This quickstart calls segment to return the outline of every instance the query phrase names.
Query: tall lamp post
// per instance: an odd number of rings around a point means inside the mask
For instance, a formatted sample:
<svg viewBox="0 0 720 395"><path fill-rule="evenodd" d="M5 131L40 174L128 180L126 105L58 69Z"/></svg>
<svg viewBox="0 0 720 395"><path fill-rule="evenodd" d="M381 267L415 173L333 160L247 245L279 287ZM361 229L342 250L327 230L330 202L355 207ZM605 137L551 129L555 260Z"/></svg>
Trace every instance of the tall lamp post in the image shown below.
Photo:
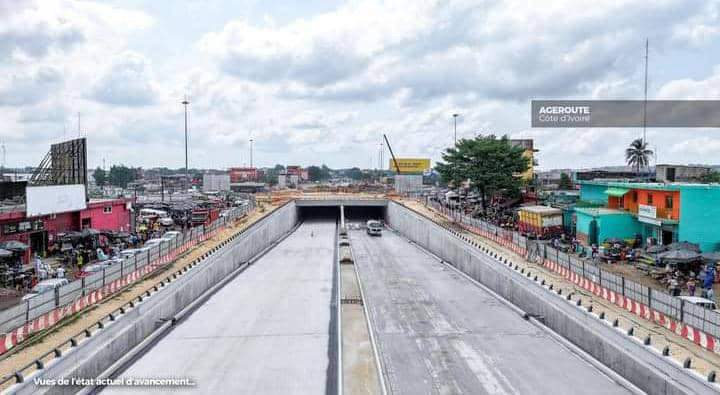
<svg viewBox="0 0 720 395"><path fill-rule="evenodd" d="M250 168L254 167L253 166L253 140L251 137L249 141L250 145Z"/></svg>
<svg viewBox="0 0 720 395"><path fill-rule="evenodd" d="M184 126L185 148L185 171L186 193L189 186L188 160L188 130L187 111L187 107L189 103L186 95L182 103L184 106Z"/></svg>
<svg viewBox="0 0 720 395"><path fill-rule="evenodd" d="M455 146L457 143L457 117L461 114L456 113L451 116L453 116L454 126L454 140Z"/></svg>

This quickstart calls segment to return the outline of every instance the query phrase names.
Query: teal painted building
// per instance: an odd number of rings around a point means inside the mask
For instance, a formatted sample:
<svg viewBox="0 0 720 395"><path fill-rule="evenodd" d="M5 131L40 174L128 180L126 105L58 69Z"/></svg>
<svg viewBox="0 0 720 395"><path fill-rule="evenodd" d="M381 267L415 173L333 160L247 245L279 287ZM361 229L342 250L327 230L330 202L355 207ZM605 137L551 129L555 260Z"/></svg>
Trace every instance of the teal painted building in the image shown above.
<svg viewBox="0 0 720 395"><path fill-rule="evenodd" d="M601 243L605 240L610 238L633 239L641 232L641 227L635 216L628 212L616 209L602 208L579 208L575 208L576 220L576 237L583 243L588 245Z"/></svg>
<svg viewBox="0 0 720 395"><path fill-rule="evenodd" d="M643 237L643 243L647 237L654 237L659 243L666 244L678 241L687 241L699 244L703 252L716 251L720 250L720 185L715 184L665 183L641 183L598 181L579 181L581 203L604 204L604 209L576 208L577 222L576 231L580 240L592 244L591 238L600 242L609 237L633 238L636 233Z"/></svg>

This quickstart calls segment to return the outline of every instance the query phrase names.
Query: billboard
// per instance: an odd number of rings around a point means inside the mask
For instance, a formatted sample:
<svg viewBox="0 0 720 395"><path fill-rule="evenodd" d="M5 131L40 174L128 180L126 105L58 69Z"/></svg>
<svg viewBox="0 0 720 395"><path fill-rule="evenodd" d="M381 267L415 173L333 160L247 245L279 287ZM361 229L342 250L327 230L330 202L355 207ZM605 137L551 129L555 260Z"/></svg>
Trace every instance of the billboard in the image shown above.
<svg viewBox="0 0 720 395"><path fill-rule="evenodd" d="M397 158L397 164L399 168L400 173L422 173L430 169L430 165L431 161L427 158ZM392 158L389 161L389 170L398 172L398 170Z"/></svg>
<svg viewBox="0 0 720 395"><path fill-rule="evenodd" d="M26 187L26 217L32 217L65 212L82 210L86 208L86 197L85 185L81 184L75 184L73 185L30 186Z"/></svg>

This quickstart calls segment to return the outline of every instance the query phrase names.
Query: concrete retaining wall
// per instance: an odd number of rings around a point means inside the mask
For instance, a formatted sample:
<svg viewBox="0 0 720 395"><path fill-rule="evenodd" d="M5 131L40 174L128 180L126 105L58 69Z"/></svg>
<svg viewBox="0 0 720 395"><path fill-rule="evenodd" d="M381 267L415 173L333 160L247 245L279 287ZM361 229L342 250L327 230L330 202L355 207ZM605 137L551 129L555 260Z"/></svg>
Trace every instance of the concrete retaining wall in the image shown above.
<svg viewBox="0 0 720 395"><path fill-rule="evenodd" d="M390 226L413 241L492 290L521 309L532 315L540 316L545 325L589 354L647 393L655 394L706 393L717 391L717 386L686 370L669 359L663 357L615 328L608 325L587 311L577 307L534 281L518 273L455 236L430 220L393 201L388 207L386 220Z"/></svg>
<svg viewBox="0 0 720 395"><path fill-rule="evenodd" d="M95 378L147 337L164 322L173 316L250 259L272 245L295 226L298 220L297 211L294 202L290 202L251 227L184 274L119 317L113 323L98 331L61 357L49 362L45 368L26 378L24 383L15 385L9 392L22 394L39 393L76 393L81 387L73 386L45 386L39 387L33 383L35 379L82 378Z"/></svg>

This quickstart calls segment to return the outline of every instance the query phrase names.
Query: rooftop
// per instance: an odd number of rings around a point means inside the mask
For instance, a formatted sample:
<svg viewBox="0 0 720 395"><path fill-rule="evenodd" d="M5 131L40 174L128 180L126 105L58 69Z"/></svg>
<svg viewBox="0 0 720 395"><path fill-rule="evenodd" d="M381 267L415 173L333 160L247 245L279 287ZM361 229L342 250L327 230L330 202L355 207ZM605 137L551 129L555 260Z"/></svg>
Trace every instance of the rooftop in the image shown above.
<svg viewBox="0 0 720 395"><path fill-rule="evenodd" d="M597 208L585 207L576 207L574 211L594 216L605 215L633 215L631 212L622 210L608 208L602 207Z"/></svg>
<svg viewBox="0 0 720 395"><path fill-rule="evenodd" d="M595 180L591 181L578 181L578 184L585 185L597 185L611 187L634 189L648 189L668 191L678 191L684 189L704 189L711 190L720 189L720 184L715 183L711 184L697 183L679 183L681 182L671 183L631 182L624 182L600 180Z"/></svg>

